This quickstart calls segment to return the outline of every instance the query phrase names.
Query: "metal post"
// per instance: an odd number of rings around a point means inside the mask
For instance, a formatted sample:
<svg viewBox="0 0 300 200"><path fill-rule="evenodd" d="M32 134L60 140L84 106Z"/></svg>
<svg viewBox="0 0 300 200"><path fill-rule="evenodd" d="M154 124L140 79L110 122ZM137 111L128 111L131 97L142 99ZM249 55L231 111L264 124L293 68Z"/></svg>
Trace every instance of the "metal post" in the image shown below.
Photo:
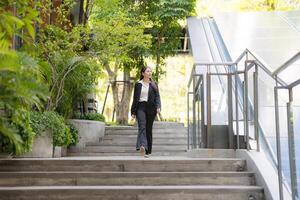
<svg viewBox="0 0 300 200"><path fill-rule="evenodd" d="M237 149L240 149L239 134L239 117L238 102L238 67L236 64L235 80L235 106L236 114L235 112L236 116L236 127L237 141L236 139L237 143Z"/></svg>
<svg viewBox="0 0 300 200"><path fill-rule="evenodd" d="M187 122L188 126L187 139L187 149L190 149L190 129L189 114L189 97L190 93L188 91L187 94Z"/></svg>
<svg viewBox="0 0 300 200"><path fill-rule="evenodd" d="M254 92L254 126L255 136L257 143L257 151L260 151L259 136L259 121L258 119L259 115L258 98L258 67L256 63L255 66L255 72L253 73L254 79L254 88L253 86Z"/></svg>
<svg viewBox="0 0 300 200"><path fill-rule="evenodd" d="M228 92L228 130L229 147L231 150L233 147L233 116L232 99L232 77L229 73L227 76Z"/></svg>
<svg viewBox="0 0 300 200"><path fill-rule="evenodd" d="M279 115L278 98L278 91L277 87L278 85L277 76L275 76L276 82L276 86L274 89L274 93L275 111L275 115L276 133L276 144L277 152L278 170L278 176L279 188L279 192L280 200L283 200L283 188L282 173L282 169L281 152L280 136L280 132Z"/></svg>
<svg viewBox="0 0 300 200"><path fill-rule="evenodd" d="M250 149L249 144L249 129L248 120L249 122L248 115L248 74L247 69L244 73L244 125L246 138L246 142L247 150L249 150Z"/></svg>
<svg viewBox="0 0 300 200"><path fill-rule="evenodd" d="M288 139L289 151L290 171L291 181L292 199L295 200L296 200L298 196L297 187L297 175L296 171L295 154L295 150L294 131L294 123L292 106L293 100L293 95L292 88L290 88L289 91L289 101L287 104L287 113L288 133Z"/></svg>
<svg viewBox="0 0 300 200"><path fill-rule="evenodd" d="M197 148L200 148L200 140L201 142L200 137L200 132L201 128L200 119L200 101L199 103L200 97L197 101L197 109L198 107L197 114L197 119L198 117L197 124L197 134L198 132L197 137L198 137L197 144L198 142Z"/></svg>
<svg viewBox="0 0 300 200"><path fill-rule="evenodd" d="M207 105L207 145L208 149L210 147L211 125L212 125L211 122L211 75L209 74L207 74L207 103L206 101Z"/></svg>
<svg viewBox="0 0 300 200"><path fill-rule="evenodd" d="M196 82L195 84L195 78L196 78L194 75L193 80L193 107L192 105L193 113L193 124L192 122L193 128L192 143L194 149L196 146L196 129L195 125L196 121L196 107L195 109L196 103L196 95L195 86Z"/></svg>
<svg viewBox="0 0 300 200"><path fill-rule="evenodd" d="M205 116L204 109L205 111L204 95L204 82L203 75L201 75L202 82L201 87L201 147L203 147L205 146L202 146L203 142L203 135L205 132Z"/></svg>

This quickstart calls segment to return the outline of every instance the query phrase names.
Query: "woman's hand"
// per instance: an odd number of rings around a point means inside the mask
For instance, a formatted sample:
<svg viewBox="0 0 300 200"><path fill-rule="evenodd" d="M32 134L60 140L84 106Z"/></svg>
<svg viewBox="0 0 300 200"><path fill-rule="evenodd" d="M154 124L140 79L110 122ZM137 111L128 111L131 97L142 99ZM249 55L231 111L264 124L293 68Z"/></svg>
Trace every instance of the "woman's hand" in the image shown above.
<svg viewBox="0 0 300 200"><path fill-rule="evenodd" d="M161 111L160 108L157 108L157 113L158 115Z"/></svg>

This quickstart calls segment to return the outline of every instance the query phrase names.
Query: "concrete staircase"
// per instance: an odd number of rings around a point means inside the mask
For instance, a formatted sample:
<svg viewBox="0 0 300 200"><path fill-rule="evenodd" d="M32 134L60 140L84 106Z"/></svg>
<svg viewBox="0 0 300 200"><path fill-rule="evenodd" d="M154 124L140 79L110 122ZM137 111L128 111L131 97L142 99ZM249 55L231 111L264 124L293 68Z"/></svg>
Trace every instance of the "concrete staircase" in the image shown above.
<svg viewBox="0 0 300 200"><path fill-rule="evenodd" d="M264 198L262 187L255 186L255 181L254 174L246 171L246 161L238 159L212 159L168 157L145 158L137 157L129 157L125 159L121 157L81 157L75 158L52 159L22 159L0 160L0 199L11 200L60 199L69 200L86 199L93 200L99 199L103 200L110 199L139 199L172 199L176 200L189 199L209 200L218 199L229 199L233 200L250 199L254 199L259 200Z"/></svg>
<svg viewBox="0 0 300 200"><path fill-rule="evenodd" d="M135 149L137 135L138 133L138 128L135 126L123 126L113 127L107 126L105 129L105 136L101 140L93 142L87 143L85 148L83 149L72 147L68 150L68 156L133 156L138 154ZM186 154L187 144L187 130L182 123L159 123L155 122L153 129L153 148L152 146L154 156L173 156L171 155L181 156Z"/></svg>
<svg viewBox="0 0 300 200"><path fill-rule="evenodd" d="M137 154L132 150L124 151L119 148L112 148L111 146L111 150L126 156L109 156L111 152L105 152L103 148L100 152L88 152L89 156L41 159L4 159L0 160L0 200L86 200L170 200L245 200L260 200L264 199L264 192L262 187L256 186L255 174L251 172L247 171L247 164L245 160L233 158L196 158L188 157L186 152L180 149L178 151L186 154L183 156L160 156L153 154L150 158L146 158L139 156L130 156L132 153ZM108 148L111 143L113 147L120 143L123 145L132 145L131 141L124 141L120 138L114 136L122 134L130 136L132 132L125 128L125 132L119 133L114 130L107 134L107 136L113 136L113 141L102 140ZM154 151L175 154L176 149L171 146L168 150L168 141L175 138L165 137L160 143L158 138L155 140L157 147ZM164 132L162 128L157 127L156 135L171 134L177 134L179 138L181 133ZM175 145L181 146L186 145L184 140ZM90 144L88 147L98 146L98 142L97 145ZM163 148L158 151L161 143ZM99 154L103 156L90 156Z"/></svg>

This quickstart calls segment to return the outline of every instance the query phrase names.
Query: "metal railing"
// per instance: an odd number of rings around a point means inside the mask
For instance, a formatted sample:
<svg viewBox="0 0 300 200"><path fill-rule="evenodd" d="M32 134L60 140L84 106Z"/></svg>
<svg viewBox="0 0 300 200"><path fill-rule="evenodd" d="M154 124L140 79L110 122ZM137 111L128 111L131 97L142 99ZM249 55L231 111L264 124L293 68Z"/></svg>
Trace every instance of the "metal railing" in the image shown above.
<svg viewBox="0 0 300 200"><path fill-rule="evenodd" d="M293 112L292 108L293 104L293 89L300 84L300 78L292 83L288 84L277 76L300 58L300 51L296 54L275 71L271 72L271 68L254 54L251 50L246 49L238 58L235 62L218 62L207 63L195 62L193 67L188 85L189 90L187 95L188 107L188 149L195 148L208 147L212 125L211 94L212 96L211 81L212 76L227 76L227 84L228 134L229 148L233 148L234 139L234 121L235 123L235 129L237 137L236 148L239 149L240 145L239 137L240 133L240 123L243 122L244 130L244 141L248 150L250 149L249 128L249 120L253 118L254 126L254 136L253 138L256 142L256 149L260 152L261 144L265 147L265 151L270 155L273 165L277 167L278 175L280 200L283 200L283 188L282 165L280 135L279 110L278 99L278 90L289 90L289 102L287 103L288 141L291 187L291 191L293 200L298 198L296 165L295 158L294 129ZM271 79L275 81L274 92L274 98L275 104L274 108L276 128L276 146L277 150L275 155L266 138L259 121L259 112L258 99L260 94L258 87L258 76L260 70L263 70ZM249 83L248 76L250 70L253 70L253 103L249 95ZM223 72L212 72L212 67L224 66ZM192 115L193 119L190 122L190 97L192 94ZM239 67L242 62L244 68L239 71ZM201 73L197 72L199 68L203 69ZM240 120L239 113L242 113L242 120ZM198 112L195 110L198 105ZM199 108L201 103L201 113ZM240 79L243 78L243 83ZM233 111L235 108L235 114Z"/></svg>

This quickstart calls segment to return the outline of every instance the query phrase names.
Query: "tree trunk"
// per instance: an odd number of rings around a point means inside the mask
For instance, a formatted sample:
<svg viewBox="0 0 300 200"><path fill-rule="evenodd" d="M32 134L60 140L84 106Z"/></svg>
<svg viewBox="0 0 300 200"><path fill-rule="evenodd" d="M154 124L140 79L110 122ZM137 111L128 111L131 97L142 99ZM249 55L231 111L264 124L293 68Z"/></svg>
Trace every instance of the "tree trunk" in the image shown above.
<svg viewBox="0 0 300 200"><path fill-rule="evenodd" d="M123 125L128 124L128 120L129 106L131 96L133 88L133 83L130 82L130 71L124 71L123 82L124 80L123 85L122 91L119 91L119 87L116 81L116 75L118 70L119 64L118 62L115 63L114 70L111 70L111 69L108 62L105 62L104 65L108 73L110 82L112 87L114 107L116 112L116 122Z"/></svg>
<svg viewBox="0 0 300 200"><path fill-rule="evenodd" d="M113 96L115 109L116 111L116 122L123 125L128 124L128 116L130 104L130 100L133 88L133 85L130 81L130 73L127 71L125 71L124 74L124 79L122 91L120 91L118 90L118 86L116 83L112 84ZM121 98L120 100L120 95L122 95Z"/></svg>

